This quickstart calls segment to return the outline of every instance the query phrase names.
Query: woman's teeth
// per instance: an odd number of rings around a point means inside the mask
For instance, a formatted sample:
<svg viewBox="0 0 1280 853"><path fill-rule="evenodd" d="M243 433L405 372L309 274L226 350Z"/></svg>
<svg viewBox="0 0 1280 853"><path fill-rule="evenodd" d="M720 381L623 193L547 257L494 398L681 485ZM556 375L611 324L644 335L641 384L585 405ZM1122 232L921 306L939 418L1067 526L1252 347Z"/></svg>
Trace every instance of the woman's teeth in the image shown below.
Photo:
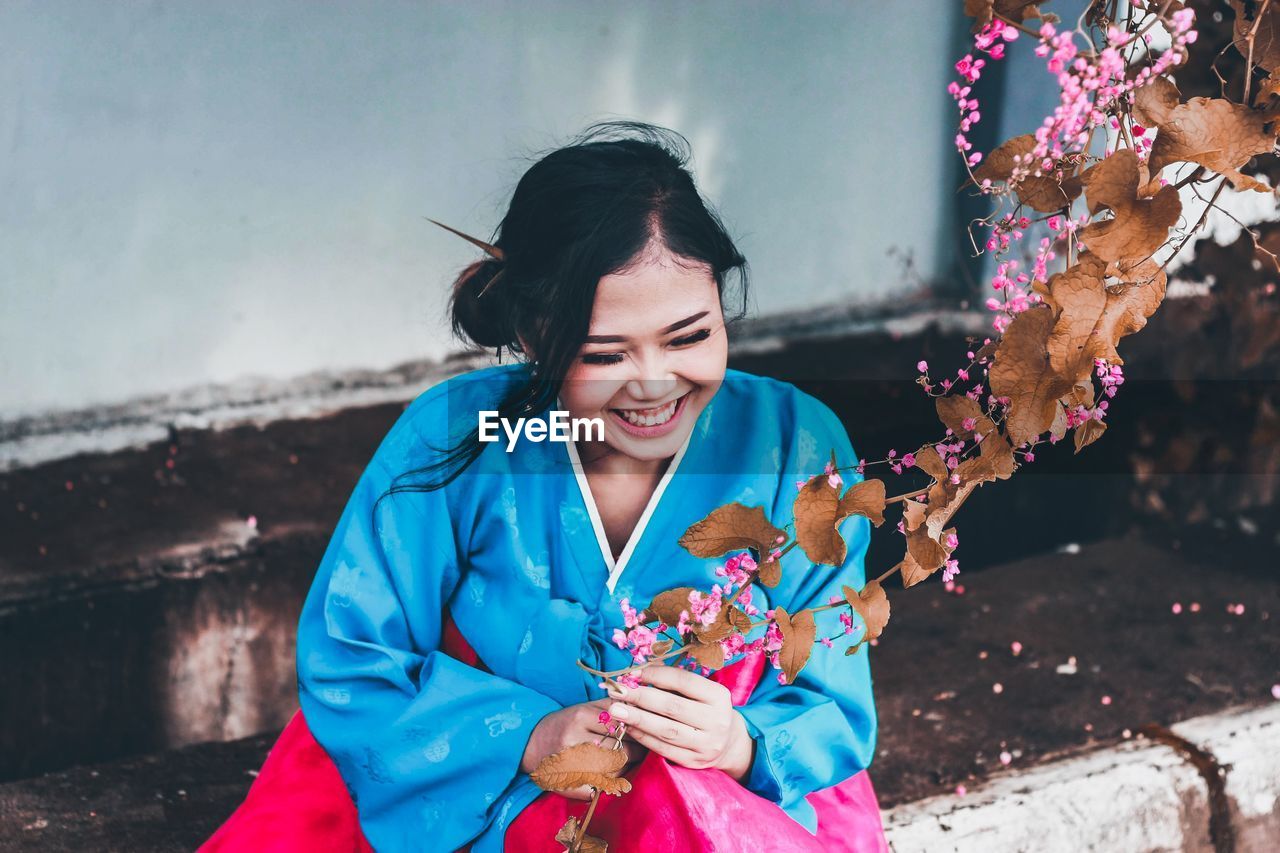
<svg viewBox="0 0 1280 853"><path fill-rule="evenodd" d="M654 426L663 424L671 419L679 403L679 398L658 409L640 410L615 409L624 419L636 426Z"/></svg>

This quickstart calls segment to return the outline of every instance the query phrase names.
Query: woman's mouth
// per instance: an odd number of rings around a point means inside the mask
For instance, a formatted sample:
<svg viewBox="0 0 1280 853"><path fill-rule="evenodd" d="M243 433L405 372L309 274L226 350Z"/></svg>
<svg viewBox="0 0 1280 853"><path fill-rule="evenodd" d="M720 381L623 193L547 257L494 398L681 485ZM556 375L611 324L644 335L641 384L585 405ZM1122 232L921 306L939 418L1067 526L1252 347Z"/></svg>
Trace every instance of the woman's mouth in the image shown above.
<svg viewBox="0 0 1280 853"><path fill-rule="evenodd" d="M661 406L647 409L608 409L615 421L625 432L640 437L649 438L661 436L672 432L678 425L691 393L687 391L684 395Z"/></svg>

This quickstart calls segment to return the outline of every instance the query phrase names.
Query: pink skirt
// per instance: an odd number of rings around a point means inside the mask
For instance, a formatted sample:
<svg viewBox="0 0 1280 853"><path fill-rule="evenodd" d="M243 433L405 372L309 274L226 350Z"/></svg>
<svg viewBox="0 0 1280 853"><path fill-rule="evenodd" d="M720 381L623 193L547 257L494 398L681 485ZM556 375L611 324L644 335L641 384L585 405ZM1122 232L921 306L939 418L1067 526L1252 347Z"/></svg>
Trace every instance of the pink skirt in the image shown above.
<svg viewBox="0 0 1280 853"><path fill-rule="evenodd" d="M836 785L806 796L818 817L817 835L812 835L775 804L751 792L720 770L685 768L651 752L626 775L633 789L621 797L602 795L587 831L607 842L611 853L753 853L761 849L790 853L888 853L876 793L865 770ZM290 721L268 755L244 802L200 849L198 853L314 851L321 853L371 853L372 849L359 827L357 812L335 765L311 734L300 710ZM545 791L519 813L506 832L506 853L564 853L554 836L569 816L583 817L590 803ZM733 704L744 705L764 671L764 653L754 653L715 673L711 678L730 688ZM459 660L488 672L445 611L443 650ZM457 853L469 853L468 844Z"/></svg>

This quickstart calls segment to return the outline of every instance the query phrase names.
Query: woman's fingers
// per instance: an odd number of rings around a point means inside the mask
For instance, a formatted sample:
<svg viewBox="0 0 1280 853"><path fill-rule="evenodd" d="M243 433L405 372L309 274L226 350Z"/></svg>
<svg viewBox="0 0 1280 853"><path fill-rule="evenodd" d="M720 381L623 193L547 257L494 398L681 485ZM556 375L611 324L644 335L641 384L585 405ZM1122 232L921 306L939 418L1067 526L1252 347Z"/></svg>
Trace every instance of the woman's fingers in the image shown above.
<svg viewBox="0 0 1280 853"><path fill-rule="evenodd" d="M695 769L701 767L703 759L700 754L689 749L674 745L652 734L637 728L628 728L628 735L636 740L641 746L666 758L674 763Z"/></svg>
<svg viewBox="0 0 1280 853"><path fill-rule="evenodd" d="M625 714L629 734L637 730L677 747L692 748L698 741L698 730L684 722L664 716L634 705L627 704L618 709ZM639 741L648 746L647 742Z"/></svg>
<svg viewBox="0 0 1280 853"><path fill-rule="evenodd" d="M696 700L687 698L677 692L656 687L641 687L631 690L608 708L611 714L630 723L644 719L635 709L643 709L651 717L661 717L682 725L689 729L706 729L711 727L715 718L715 708ZM622 712L625 716L618 716L619 704ZM653 729L653 733L663 735L661 731Z"/></svg>
<svg viewBox="0 0 1280 853"><path fill-rule="evenodd" d="M701 703L714 704L722 695L729 693L726 687L712 680L677 666L653 665L644 668L641 672L642 683L664 690L673 691Z"/></svg>

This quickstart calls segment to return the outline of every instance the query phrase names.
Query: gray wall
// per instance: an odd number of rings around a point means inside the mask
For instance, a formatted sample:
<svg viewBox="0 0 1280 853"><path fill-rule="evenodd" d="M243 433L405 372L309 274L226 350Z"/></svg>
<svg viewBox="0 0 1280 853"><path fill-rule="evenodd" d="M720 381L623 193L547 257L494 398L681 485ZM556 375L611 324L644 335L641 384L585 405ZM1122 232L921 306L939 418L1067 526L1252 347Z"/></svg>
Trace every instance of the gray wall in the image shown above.
<svg viewBox="0 0 1280 853"><path fill-rule="evenodd" d="M286 378L321 368L382 367L451 350L442 316L449 280L475 250L422 219L427 215L480 235L491 231L530 155L559 144L594 120L622 117L659 122L683 132L693 144L697 178L726 219L752 265L759 313L842 300L876 300L911 287L888 248L911 251L924 278L938 275L954 177L952 103L946 92L961 3L944 0L812 2L417 2L20 2L5 0L0 15L0 418L91 405L253 375Z"/></svg>

